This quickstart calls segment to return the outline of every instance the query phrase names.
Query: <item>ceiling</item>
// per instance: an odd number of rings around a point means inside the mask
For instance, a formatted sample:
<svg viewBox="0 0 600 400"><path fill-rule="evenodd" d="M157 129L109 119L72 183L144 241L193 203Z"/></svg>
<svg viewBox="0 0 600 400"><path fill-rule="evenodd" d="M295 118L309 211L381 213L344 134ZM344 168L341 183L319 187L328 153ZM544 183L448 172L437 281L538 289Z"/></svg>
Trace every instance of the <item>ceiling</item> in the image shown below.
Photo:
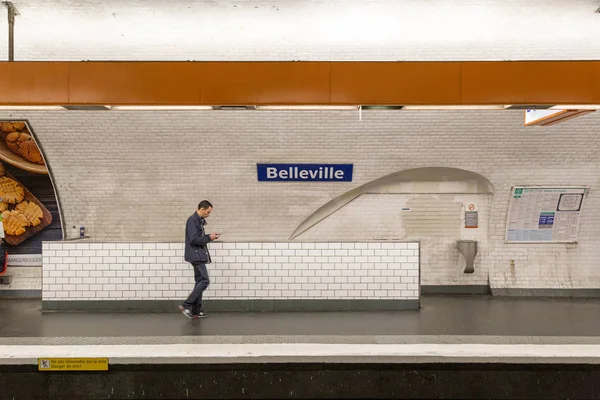
<svg viewBox="0 0 600 400"><path fill-rule="evenodd" d="M459 60L581 60L598 59L600 52L600 14L595 12L600 6L600 0L293 0L275 1L253 0L180 0L176 1L140 0L13 0L20 14L15 23L15 60L264 60L313 60L317 61L366 60L442 61ZM7 59L8 26L5 9L0 20L0 59Z"/></svg>

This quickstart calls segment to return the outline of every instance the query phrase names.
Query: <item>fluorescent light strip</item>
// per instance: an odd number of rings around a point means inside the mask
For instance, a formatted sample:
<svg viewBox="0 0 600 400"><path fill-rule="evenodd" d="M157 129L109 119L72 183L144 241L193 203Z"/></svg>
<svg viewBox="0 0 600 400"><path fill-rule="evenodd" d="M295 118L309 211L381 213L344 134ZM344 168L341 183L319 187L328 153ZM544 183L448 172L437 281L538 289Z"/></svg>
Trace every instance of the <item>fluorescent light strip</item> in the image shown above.
<svg viewBox="0 0 600 400"><path fill-rule="evenodd" d="M123 105L119 106L104 106L112 110L123 111L147 111L190 110L213 110L213 106L195 106L177 105L173 106L163 105ZM497 110L512 107L509 105L410 105L403 107L403 110ZM337 105L279 105L275 106L256 106L256 110L357 110L359 106ZM64 107L56 105L0 105L0 111L43 111L60 110L65 111ZM588 104L578 105L555 105L548 108L556 110L600 110L600 104Z"/></svg>
<svg viewBox="0 0 600 400"><path fill-rule="evenodd" d="M600 105L556 105L552 107L550 107L550 109L561 110L596 110L600 109Z"/></svg>
<svg viewBox="0 0 600 400"><path fill-rule="evenodd" d="M404 106L402 110L472 110L500 110L504 109L504 105L418 105L416 106Z"/></svg>
<svg viewBox="0 0 600 400"><path fill-rule="evenodd" d="M164 111L171 110L210 110L214 109L210 106L183 106L185 105L177 106L151 106L133 105L131 106L112 106L112 110L123 111L159 111L166 110Z"/></svg>
<svg viewBox="0 0 600 400"><path fill-rule="evenodd" d="M43 106L39 105L33 106L18 106L14 105L16 106L0 106L0 110L12 110L16 111L27 110L61 110L65 111L65 109L61 106Z"/></svg>
<svg viewBox="0 0 600 400"><path fill-rule="evenodd" d="M256 109L259 110L357 110L358 106L331 105L279 105L277 106L257 106Z"/></svg>

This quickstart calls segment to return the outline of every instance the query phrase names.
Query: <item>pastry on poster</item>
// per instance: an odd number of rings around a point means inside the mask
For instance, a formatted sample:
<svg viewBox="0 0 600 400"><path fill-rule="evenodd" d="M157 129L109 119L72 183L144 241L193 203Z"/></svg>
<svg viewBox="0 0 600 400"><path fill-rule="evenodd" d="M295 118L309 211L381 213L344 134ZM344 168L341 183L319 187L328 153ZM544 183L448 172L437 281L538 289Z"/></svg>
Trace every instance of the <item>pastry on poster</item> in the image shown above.
<svg viewBox="0 0 600 400"><path fill-rule="evenodd" d="M39 174L48 174L42 153L37 145L27 124L25 121L0 121L0 160L1 160L23 170Z"/></svg>
<svg viewBox="0 0 600 400"><path fill-rule="evenodd" d="M22 201L24 197L24 190L23 186L18 183L14 180L5 176L0 177L0 192L2 196L2 200L10 204L14 204L18 203Z"/></svg>
<svg viewBox="0 0 600 400"><path fill-rule="evenodd" d="M17 245L46 227L52 223L52 216L43 204L24 186L20 182L5 171L4 167L0 162L0 171L4 176L0 176L0 209L5 235L5 240L8 244Z"/></svg>
<svg viewBox="0 0 600 400"><path fill-rule="evenodd" d="M35 226L39 225L43 217L43 213L41 209L38 205L33 202L23 201L16 205L15 210L16 210L26 217L29 223L29 226Z"/></svg>
<svg viewBox="0 0 600 400"><path fill-rule="evenodd" d="M5 131L3 132L9 133L21 131L25 131L26 129L26 125L24 121L11 122L3 121L5 122L0 122L0 130Z"/></svg>
<svg viewBox="0 0 600 400"><path fill-rule="evenodd" d="M26 232L26 227L29 226L29 222L25 216L16 210L7 210L2 213L2 220L5 232L5 234L18 236Z"/></svg>
<svg viewBox="0 0 600 400"><path fill-rule="evenodd" d="M43 165L44 163L40 152L31 135L21 132L11 132L6 137L6 141L8 148L16 154L21 156L31 162Z"/></svg>

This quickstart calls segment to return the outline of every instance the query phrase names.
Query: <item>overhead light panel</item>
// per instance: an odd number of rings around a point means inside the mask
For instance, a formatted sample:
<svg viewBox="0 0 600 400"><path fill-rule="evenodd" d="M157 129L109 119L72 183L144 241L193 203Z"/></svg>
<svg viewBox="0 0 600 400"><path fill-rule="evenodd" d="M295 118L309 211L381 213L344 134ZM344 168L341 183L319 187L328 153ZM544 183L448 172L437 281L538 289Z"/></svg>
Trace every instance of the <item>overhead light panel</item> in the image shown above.
<svg viewBox="0 0 600 400"><path fill-rule="evenodd" d="M504 109L517 110L541 110L548 109L554 106L555 105L508 105L504 107L506 108Z"/></svg>
<svg viewBox="0 0 600 400"><path fill-rule="evenodd" d="M215 110L224 110L222 111L229 110L254 110L257 108L254 106L234 105L222 105L220 106L213 106L211 107Z"/></svg>
<svg viewBox="0 0 600 400"><path fill-rule="evenodd" d="M111 106L103 105L63 105L62 107L68 110L72 111L76 110L85 111L106 111L111 109Z"/></svg>
<svg viewBox="0 0 600 400"><path fill-rule="evenodd" d="M333 105L278 105L276 106L257 106L256 109L259 110L357 110L358 106Z"/></svg>
<svg viewBox="0 0 600 400"><path fill-rule="evenodd" d="M361 109L364 110L400 110L404 108L404 106L398 105L361 105Z"/></svg>
<svg viewBox="0 0 600 400"><path fill-rule="evenodd" d="M596 111L594 110L527 110L525 113L525 126L549 126L569 120Z"/></svg>
<svg viewBox="0 0 600 400"><path fill-rule="evenodd" d="M10 110L19 111L24 110L22 111L29 110L38 110L42 111L49 110L63 110L65 109L61 106L43 106L39 105L31 106L12 106L8 105L10 106L0 106L0 110Z"/></svg>
<svg viewBox="0 0 600 400"><path fill-rule="evenodd" d="M555 105L550 108L550 109L563 110L598 110L600 109L600 105Z"/></svg>
<svg viewBox="0 0 600 400"><path fill-rule="evenodd" d="M415 105L411 106L404 106L404 110L495 110L504 109L504 105Z"/></svg>
<svg viewBox="0 0 600 400"><path fill-rule="evenodd" d="M132 105L124 105L122 106L112 106L112 110L123 111L158 111L181 110L211 110L214 109L210 106L188 106L182 105L168 106L158 105L154 106Z"/></svg>

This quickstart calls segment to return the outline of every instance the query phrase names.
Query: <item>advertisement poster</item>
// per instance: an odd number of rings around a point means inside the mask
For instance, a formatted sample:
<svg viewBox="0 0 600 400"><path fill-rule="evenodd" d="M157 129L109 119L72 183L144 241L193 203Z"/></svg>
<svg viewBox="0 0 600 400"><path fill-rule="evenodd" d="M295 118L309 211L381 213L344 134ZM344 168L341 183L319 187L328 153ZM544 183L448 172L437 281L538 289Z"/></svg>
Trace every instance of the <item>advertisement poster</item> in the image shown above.
<svg viewBox="0 0 600 400"><path fill-rule="evenodd" d="M41 265L42 241L62 240L63 235L54 188L42 153L36 142L32 130L26 120L0 120L0 210L4 235L2 242L2 254L9 252L8 266L26 266Z"/></svg>
<svg viewBox="0 0 600 400"><path fill-rule="evenodd" d="M580 218L583 202L587 189L583 187L516 187L512 190L508 213L506 237L506 242L520 243L535 242L555 242L572 243L577 241Z"/></svg>

